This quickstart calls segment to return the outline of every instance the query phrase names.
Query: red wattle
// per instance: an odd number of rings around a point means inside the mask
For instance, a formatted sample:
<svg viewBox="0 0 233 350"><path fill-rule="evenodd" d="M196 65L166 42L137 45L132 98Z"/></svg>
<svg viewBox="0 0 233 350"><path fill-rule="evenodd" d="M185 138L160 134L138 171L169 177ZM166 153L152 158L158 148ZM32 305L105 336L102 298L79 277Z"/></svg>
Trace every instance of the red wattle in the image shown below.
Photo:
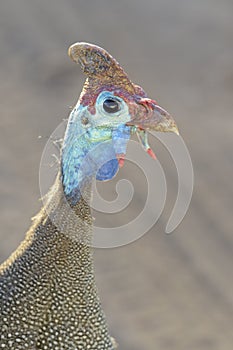
<svg viewBox="0 0 233 350"><path fill-rule="evenodd" d="M156 158L157 158L155 154L150 147L147 151L147 152L152 158L156 160Z"/></svg>
<svg viewBox="0 0 233 350"><path fill-rule="evenodd" d="M125 160L124 158L119 158L118 161L120 169L122 167L123 167Z"/></svg>

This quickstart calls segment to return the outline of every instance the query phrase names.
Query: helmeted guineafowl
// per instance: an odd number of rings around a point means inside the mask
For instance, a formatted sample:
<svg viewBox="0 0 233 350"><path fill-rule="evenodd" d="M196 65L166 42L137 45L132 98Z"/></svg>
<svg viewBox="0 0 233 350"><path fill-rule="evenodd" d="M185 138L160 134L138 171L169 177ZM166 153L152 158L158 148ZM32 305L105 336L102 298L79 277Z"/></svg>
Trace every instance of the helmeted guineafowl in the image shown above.
<svg viewBox="0 0 233 350"><path fill-rule="evenodd" d="M69 118L61 152L60 169L55 182L46 198L46 203L34 220L32 226L27 233L25 239L18 248L0 268L0 349L11 350L41 349L64 350L110 350L116 347L109 333L99 299L94 276L91 242L92 238L92 218L90 208L92 177L100 181L112 179L122 164L127 144L132 133L137 133L146 151L153 156L147 141L146 129L178 132L173 118L153 100L147 98L142 88L132 83L115 59L100 47L85 43L76 43L69 48L69 55L74 61L79 63L87 78L81 95Z"/></svg>

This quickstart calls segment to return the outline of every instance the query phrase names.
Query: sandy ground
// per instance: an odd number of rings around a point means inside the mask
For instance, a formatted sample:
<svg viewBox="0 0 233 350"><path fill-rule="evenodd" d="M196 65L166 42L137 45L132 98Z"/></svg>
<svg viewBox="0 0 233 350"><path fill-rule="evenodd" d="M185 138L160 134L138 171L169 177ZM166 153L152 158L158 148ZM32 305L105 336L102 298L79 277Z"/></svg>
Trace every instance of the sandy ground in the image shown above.
<svg viewBox="0 0 233 350"><path fill-rule="evenodd" d="M1 114L0 123L0 256L1 262L15 249L30 224L30 218L40 209L38 177L40 157L48 137L61 121L68 116L69 106L74 105L84 80L79 68L70 61L66 53L68 46L75 41L89 41L103 46L119 60L132 79L142 85L151 97L155 98L174 115L191 154L195 175L195 186L193 198L188 214L173 234L169 236L164 234L164 228L176 197L177 181L175 169L168 154L158 145L157 154L167 175L169 195L165 209L159 221L144 237L133 244L110 250L96 250L96 269L98 283L112 333L120 344L120 349L129 350L231 350L233 341L233 278L232 274L233 250L233 188L232 184L233 164L232 142L233 126L233 44L233 2L228 0L183 1L139 0L114 1L38 0L1 1L0 10L0 95ZM140 176L136 182L136 199L129 210L137 216L141 193ZM101 214L98 218L99 223L120 220ZM131 179L130 165L126 165L122 173Z"/></svg>

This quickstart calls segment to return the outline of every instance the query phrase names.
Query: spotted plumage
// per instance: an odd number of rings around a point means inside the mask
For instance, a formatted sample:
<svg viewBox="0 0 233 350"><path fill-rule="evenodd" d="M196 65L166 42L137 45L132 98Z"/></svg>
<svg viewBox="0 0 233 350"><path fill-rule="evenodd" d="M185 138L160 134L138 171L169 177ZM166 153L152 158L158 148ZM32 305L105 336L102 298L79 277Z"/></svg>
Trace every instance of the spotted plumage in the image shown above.
<svg viewBox="0 0 233 350"><path fill-rule="evenodd" d="M69 119L61 153L61 166L55 182L47 196L45 205L34 219L33 224L27 233L25 239L18 248L0 268L0 349L11 350L39 349L68 350L113 350L117 345L110 336L104 314L102 310L94 277L93 254L91 246L92 236L92 219L90 206L92 181L95 176L99 181L110 180L117 172L122 162L131 133L137 133L146 151L150 149L147 140L146 129L178 132L175 123L171 116L153 101L148 99L142 89L132 83L118 63L104 50L94 45L83 43L78 43L71 46L69 53L73 60L81 64L83 71L88 76L79 100L72 112Z"/></svg>

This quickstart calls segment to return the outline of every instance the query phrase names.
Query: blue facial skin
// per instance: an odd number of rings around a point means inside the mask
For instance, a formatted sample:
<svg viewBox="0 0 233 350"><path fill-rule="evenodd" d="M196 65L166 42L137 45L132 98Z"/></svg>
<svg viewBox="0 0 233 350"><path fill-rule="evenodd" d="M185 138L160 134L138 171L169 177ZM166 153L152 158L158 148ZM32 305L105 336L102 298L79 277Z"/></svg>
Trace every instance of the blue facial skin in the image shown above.
<svg viewBox="0 0 233 350"><path fill-rule="evenodd" d="M100 181L106 181L111 179L115 176L119 169L119 164L116 155L122 154L126 154L127 144L130 138L131 131L131 127L127 126L121 123L118 127L112 130L112 138L109 142L107 141L101 144L98 148L103 152L101 155L103 160L102 164L98 170L96 175L96 179ZM109 160L106 162L107 158ZM98 163L100 164L100 160Z"/></svg>
<svg viewBox="0 0 233 350"><path fill-rule="evenodd" d="M110 92L104 91L98 97L96 101L96 114L92 115L87 108L78 103L71 113L68 123L62 150L62 178L64 190L67 197L71 199L72 203L76 204L80 198L82 185L94 177L100 181L106 181L111 179L115 176L119 169L117 155L126 153L127 144L130 138L131 128L125 124L130 120L130 117L127 104L120 98L115 96ZM112 113L107 113L103 107L103 103L107 98L112 98L116 99L119 105L119 111Z"/></svg>

